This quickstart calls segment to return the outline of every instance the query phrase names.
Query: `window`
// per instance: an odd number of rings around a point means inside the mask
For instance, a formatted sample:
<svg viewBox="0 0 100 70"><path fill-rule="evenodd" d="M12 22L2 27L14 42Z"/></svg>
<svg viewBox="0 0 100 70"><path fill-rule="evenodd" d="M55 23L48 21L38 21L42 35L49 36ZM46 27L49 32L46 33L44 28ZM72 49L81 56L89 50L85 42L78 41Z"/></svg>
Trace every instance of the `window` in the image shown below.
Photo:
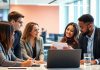
<svg viewBox="0 0 100 70"><path fill-rule="evenodd" d="M59 30L59 33L63 33L66 26L69 22L73 22L77 23L78 22L78 18L83 14L91 14L94 18L94 24L99 27L100 27L100 12L99 14L100 10L100 0L73 0L73 2L66 3L62 5L60 5L59 11L60 11L59 15L60 19L59 17L60 21Z"/></svg>

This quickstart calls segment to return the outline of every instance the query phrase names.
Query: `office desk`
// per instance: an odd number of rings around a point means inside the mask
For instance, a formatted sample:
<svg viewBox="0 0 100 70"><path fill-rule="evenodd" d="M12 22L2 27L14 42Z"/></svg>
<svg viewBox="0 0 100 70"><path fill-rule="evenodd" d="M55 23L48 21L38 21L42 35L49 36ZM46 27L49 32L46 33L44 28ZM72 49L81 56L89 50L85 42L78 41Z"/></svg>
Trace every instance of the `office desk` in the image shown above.
<svg viewBox="0 0 100 70"><path fill-rule="evenodd" d="M52 44L45 43L44 45L43 43L44 49L44 60L47 61L47 56L48 50Z"/></svg>
<svg viewBox="0 0 100 70"><path fill-rule="evenodd" d="M46 43L44 45L43 43L44 49L47 49L48 50L52 44Z"/></svg>
<svg viewBox="0 0 100 70"><path fill-rule="evenodd" d="M84 65L81 65L80 68L49 68L47 69L43 63L42 65L39 66L41 67L17 67L20 68L27 68L25 69L8 69L9 67L0 67L0 70L100 70L100 65L93 65L89 67L90 66L85 67ZM13 66L12 68L14 68ZM10 68L11 68L12 67L10 67Z"/></svg>

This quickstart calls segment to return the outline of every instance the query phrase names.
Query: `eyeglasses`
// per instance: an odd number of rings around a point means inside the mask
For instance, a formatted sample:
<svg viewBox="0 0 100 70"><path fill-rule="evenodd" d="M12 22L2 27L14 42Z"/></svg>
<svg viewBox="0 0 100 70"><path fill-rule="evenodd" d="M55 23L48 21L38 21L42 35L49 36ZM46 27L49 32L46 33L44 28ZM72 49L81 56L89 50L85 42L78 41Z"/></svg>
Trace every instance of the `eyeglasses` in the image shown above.
<svg viewBox="0 0 100 70"><path fill-rule="evenodd" d="M19 22L20 24L24 23L21 21L16 21Z"/></svg>
<svg viewBox="0 0 100 70"><path fill-rule="evenodd" d="M21 24L20 25L21 27L23 22L22 21L16 21Z"/></svg>

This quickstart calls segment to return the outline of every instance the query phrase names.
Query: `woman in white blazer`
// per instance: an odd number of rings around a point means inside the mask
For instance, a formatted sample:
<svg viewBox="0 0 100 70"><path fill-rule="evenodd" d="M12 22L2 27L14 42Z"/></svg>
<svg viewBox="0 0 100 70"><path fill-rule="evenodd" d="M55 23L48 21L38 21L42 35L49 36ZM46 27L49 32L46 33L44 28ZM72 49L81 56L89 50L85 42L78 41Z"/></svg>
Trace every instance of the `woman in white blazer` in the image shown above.
<svg viewBox="0 0 100 70"><path fill-rule="evenodd" d="M41 36L40 38L38 34L39 32L39 25L38 24L33 22L29 22L26 26L24 30L20 44L21 46L21 51L23 59L25 59L25 60L29 58L35 59L35 62L38 63L43 63L44 59L44 53L43 40Z"/></svg>

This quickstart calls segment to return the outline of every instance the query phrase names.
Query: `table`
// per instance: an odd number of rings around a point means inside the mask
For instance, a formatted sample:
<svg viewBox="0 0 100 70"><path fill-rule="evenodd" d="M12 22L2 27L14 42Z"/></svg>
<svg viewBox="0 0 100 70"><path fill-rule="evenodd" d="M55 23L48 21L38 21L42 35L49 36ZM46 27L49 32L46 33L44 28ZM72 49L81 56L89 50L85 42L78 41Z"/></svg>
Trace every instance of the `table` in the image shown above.
<svg viewBox="0 0 100 70"><path fill-rule="evenodd" d="M8 69L9 67L4 67L0 67L0 70L96 70L100 70L100 65L94 65L88 66L80 65L80 68L46 68L46 65L45 64L41 64L40 67L18 67L17 68L19 68L20 69L12 69ZM10 68L16 68L14 67L10 67ZM24 68L25 69L21 69L20 68Z"/></svg>

